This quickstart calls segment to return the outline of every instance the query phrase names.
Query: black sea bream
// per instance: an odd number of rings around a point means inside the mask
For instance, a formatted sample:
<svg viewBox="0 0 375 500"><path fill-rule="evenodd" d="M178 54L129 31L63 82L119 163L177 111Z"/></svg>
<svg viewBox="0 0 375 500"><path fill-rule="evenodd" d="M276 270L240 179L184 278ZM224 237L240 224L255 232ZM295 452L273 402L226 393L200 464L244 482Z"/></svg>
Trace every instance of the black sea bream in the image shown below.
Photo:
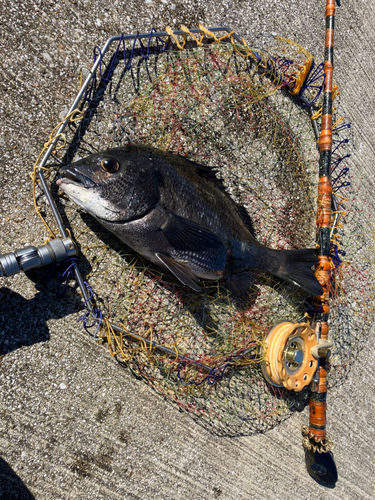
<svg viewBox="0 0 375 500"><path fill-rule="evenodd" d="M259 243L253 235L251 220L245 209L233 201L218 178L214 169L200 165L180 156L143 145L128 145L91 155L59 170L61 177L56 183L69 197L130 247L153 263L170 270L181 282L199 292L198 278L206 280L225 280L231 291L238 296L244 295L256 277L252 271L264 270L293 283L314 295L321 295L323 291L311 267L318 262L314 249L290 250L273 250Z"/></svg>

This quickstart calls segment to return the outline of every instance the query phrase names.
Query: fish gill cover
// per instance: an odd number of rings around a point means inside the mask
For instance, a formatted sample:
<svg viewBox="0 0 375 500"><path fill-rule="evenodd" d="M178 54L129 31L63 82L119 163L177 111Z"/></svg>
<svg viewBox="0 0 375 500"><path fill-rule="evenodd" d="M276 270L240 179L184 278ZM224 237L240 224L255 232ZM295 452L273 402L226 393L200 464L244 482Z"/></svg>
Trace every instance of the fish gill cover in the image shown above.
<svg viewBox="0 0 375 500"><path fill-rule="evenodd" d="M203 34L178 37L169 30L170 37L149 37L147 44L136 38L128 48L121 37L116 51L100 61L99 71L93 77L77 112L73 115L47 166L57 168L90 154L130 143L142 143L175 153L217 170L232 198L247 209L259 242L276 249L311 248L316 244L318 157L311 116L319 117L320 96L324 78L322 66L299 45L277 37L268 37L253 43L257 48L239 45L230 34L218 39L202 26ZM308 392L294 393L271 386L265 382L259 364L262 358L259 349L270 329L281 320L295 321L318 312L306 292L269 274L259 273L246 301L237 302L222 282L203 282L203 293L194 292L132 251L66 198L55 196L59 209L65 215L64 222L82 251L79 264L91 295L95 292L97 320L84 316L81 320L100 343L108 343L111 354L160 393L197 417L199 422L220 434L233 435L265 431L308 402ZM339 383L365 340L373 317L372 305L374 264L368 257L369 238L364 228L369 218L362 206L366 194L358 168L354 167L347 151L351 130L336 110L332 175L336 203L331 238L331 334L335 347L330 362L329 385ZM36 185L36 205L43 203L44 195ZM55 223L49 213L44 218L52 229ZM116 332L109 323L120 325L126 333ZM94 59L101 58L100 50L95 48ZM165 351L152 347L152 342L164 347ZM68 294L77 286L71 281ZM135 340L134 334L147 340Z"/></svg>

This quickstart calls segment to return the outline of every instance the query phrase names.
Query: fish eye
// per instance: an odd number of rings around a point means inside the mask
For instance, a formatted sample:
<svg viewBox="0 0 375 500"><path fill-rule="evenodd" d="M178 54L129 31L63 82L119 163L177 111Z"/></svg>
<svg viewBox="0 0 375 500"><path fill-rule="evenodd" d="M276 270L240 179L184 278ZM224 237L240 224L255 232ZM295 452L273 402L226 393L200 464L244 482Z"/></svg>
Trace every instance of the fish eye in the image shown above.
<svg viewBox="0 0 375 500"><path fill-rule="evenodd" d="M120 167L119 162L116 160L112 158L103 158L102 160L101 158L100 164L101 168L107 172L113 173L117 171Z"/></svg>

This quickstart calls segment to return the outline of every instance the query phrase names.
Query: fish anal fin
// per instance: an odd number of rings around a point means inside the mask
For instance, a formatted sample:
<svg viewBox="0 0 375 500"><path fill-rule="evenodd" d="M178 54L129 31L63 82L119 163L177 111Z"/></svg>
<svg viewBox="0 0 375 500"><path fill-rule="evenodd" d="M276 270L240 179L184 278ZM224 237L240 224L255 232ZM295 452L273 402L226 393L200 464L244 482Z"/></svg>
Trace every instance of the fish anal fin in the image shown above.
<svg viewBox="0 0 375 500"><path fill-rule="evenodd" d="M236 274L229 275L227 278L226 283L231 292L237 297L240 298L249 293L249 289L253 282L257 279L256 275L248 271L243 271Z"/></svg>
<svg viewBox="0 0 375 500"><path fill-rule="evenodd" d="M182 283L187 286L200 293L201 289L197 283L195 282L199 279L197 277L186 263L177 261L171 257L166 256L159 253L154 254Z"/></svg>

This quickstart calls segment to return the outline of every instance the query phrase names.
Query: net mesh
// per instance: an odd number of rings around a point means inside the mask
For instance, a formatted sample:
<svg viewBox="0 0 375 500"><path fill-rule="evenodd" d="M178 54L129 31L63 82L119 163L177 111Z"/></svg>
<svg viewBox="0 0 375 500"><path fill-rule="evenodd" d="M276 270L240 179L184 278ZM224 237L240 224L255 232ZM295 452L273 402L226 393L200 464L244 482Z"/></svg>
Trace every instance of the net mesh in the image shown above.
<svg viewBox="0 0 375 500"><path fill-rule="evenodd" d="M323 79L322 68L302 47L281 38L266 39L260 45L268 50L237 46L229 35L219 42L206 31L205 37L197 41L190 38L149 39L148 44L119 47L103 61L81 104L82 119L68 124L61 146L49 161L52 168L108 148L133 143L143 143L182 155L201 164L215 167L233 199L246 208L251 217L258 241L272 248L310 248L316 243L318 157L309 109L318 110ZM64 220L81 249L80 268L96 295L96 307L105 319L96 335L98 341L108 343L112 354L160 393L197 417L200 423L221 434L234 435L264 431L307 403L308 392L294 393L267 385L259 366L265 337L273 325L285 320L296 321L319 312L305 292L266 273L260 272L245 301L237 302L221 282L202 282L203 291L199 294L183 286L172 276L153 266L124 245L61 195L57 201ZM336 204L332 233L332 300L330 336L335 342L330 371L330 385L340 382L369 332L372 314L374 263L368 260L368 217L358 200L365 201L365 195L355 194L363 188L359 171L352 168L347 152L350 127L339 122L334 129L333 181ZM108 322L122 326L125 333L118 333ZM143 337L143 341L135 340L134 334Z"/></svg>

